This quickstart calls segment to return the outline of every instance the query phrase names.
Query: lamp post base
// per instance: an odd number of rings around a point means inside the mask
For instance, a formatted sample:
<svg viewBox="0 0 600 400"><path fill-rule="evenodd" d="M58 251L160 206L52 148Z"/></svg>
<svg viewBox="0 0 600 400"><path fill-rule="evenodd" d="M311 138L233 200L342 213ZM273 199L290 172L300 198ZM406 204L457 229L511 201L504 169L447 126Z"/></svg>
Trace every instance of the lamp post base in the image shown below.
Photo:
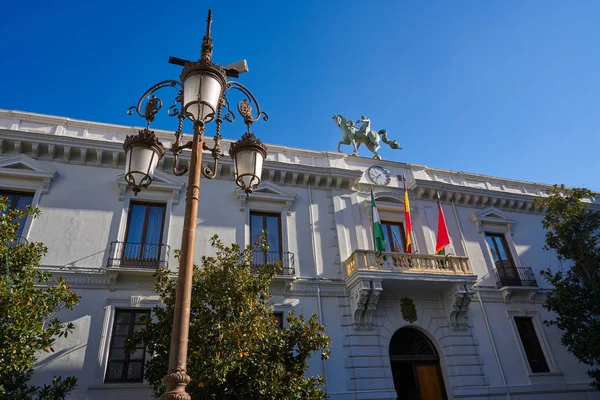
<svg viewBox="0 0 600 400"><path fill-rule="evenodd" d="M168 373L163 379L163 383L165 383L165 386L172 389L164 393L161 400L191 400L191 396L185 390L191 379L187 374L185 370L178 370Z"/></svg>

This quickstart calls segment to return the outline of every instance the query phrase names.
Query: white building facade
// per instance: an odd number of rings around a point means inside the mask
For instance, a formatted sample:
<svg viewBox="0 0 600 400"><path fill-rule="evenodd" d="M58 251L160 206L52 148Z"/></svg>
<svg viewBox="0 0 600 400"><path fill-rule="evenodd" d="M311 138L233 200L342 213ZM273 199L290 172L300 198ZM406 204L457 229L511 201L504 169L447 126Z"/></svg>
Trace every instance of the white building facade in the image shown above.
<svg viewBox="0 0 600 400"><path fill-rule="evenodd" d="M560 343L561 332L542 323L552 317L542 306L548 287L538 273L544 268L562 269L554 255L544 251L543 211L531 202L546 191L545 185L394 162L269 145L260 188L248 198L234 186L232 160L223 156L216 180L202 179L195 256L212 253L208 238L217 233L225 243L250 244L264 227L269 230L270 253L256 255L256 262L282 260L285 269L272 286L272 308L279 313L317 314L332 338L330 359L325 362L316 357L311 361L309 373L325 375L330 399L501 399L600 399L600 393L590 388L586 365L580 364ZM163 158L151 186L135 197L123 179L124 154L122 144L126 136L138 133L134 128L0 109L0 194L12 196L13 204L31 204L41 209L41 218L26 220L21 233L27 240L44 242L49 250L41 268L63 276L81 296L81 303L70 311L61 311L60 318L75 323L76 331L66 340L58 340L54 353L40 355L35 378L45 382L56 375L79 377L74 399L152 398L150 387L141 380L144 350L127 357L121 349L125 335L137 328L134 320L160 303L151 276L160 265L177 272L173 252L180 247L187 178L172 175L173 158ZM387 253L373 251L371 188L374 194L388 244ZM439 193L451 240L444 256L434 256ZM413 254L404 254L404 176L409 190L413 232ZM168 148L173 140L171 132L155 132ZM591 206L600 208L600 200L591 199ZM374 184L369 175L382 177Z"/></svg>

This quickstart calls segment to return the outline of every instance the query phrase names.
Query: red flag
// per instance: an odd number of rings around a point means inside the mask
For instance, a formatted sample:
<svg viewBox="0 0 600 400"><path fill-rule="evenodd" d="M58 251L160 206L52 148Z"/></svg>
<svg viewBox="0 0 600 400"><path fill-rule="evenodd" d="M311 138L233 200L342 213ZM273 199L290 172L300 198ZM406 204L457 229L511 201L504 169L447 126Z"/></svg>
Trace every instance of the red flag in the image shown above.
<svg viewBox="0 0 600 400"><path fill-rule="evenodd" d="M439 212L438 215L438 221L437 236L435 252L438 254L443 253L444 247L450 244L450 240L446 223L441 203L438 198L438 208Z"/></svg>

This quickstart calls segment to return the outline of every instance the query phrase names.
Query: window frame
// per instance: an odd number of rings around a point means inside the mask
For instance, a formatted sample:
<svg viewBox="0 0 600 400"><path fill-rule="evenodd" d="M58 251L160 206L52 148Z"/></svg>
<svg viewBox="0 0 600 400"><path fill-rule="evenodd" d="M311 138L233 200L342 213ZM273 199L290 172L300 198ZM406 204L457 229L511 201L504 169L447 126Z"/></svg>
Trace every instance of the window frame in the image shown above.
<svg viewBox="0 0 600 400"><path fill-rule="evenodd" d="M144 381L144 371L147 353L147 346L144 344L144 350L143 357L139 360L136 359L135 362L142 361L141 375L141 379L122 379L118 380L112 379L108 379L109 370L111 363L110 357L114 342L117 336L115 333L118 326L116 322L118 314L122 312L131 314L142 313L147 313L148 318L152 318L152 310L149 308L119 308L114 309L112 313L113 314L112 318L111 335L106 354L107 354L106 365L104 373L103 383L110 384L140 383ZM123 368L122 377L128 370L131 354L124 352ZM129 323L129 327L127 335L124 337L128 337L133 332L136 325L135 321ZM119 335L120 338L123 335Z"/></svg>
<svg viewBox="0 0 600 400"><path fill-rule="evenodd" d="M167 204L158 202L136 201L130 201L127 213L127 218L125 232L123 239L123 244L119 258L124 261L129 259L132 260L143 259L143 250L145 245L151 243L145 243L150 210L150 207L162 207L162 217L160 230L159 243L152 245L158 245L156 261L160 261L161 255L161 246L166 245L163 241L167 210ZM145 206L146 208L144 216L144 221L142 229L142 238L140 242L140 254L138 258L125 258L125 253L128 242L128 237L131 225L131 219L133 212L133 210L136 205L141 206Z"/></svg>
<svg viewBox="0 0 600 400"><path fill-rule="evenodd" d="M8 211L16 209L16 205L20 197L31 197L31 201L30 206L33 206L36 196L35 192L22 191L14 190L6 190L0 188L0 197L14 196L18 196L17 201L11 202L7 210ZM31 216L25 215L19 228L18 237L26 237L25 229Z"/></svg>
<svg viewBox="0 0 600 400"><path fill-rule="evenodd" d="M399 226L401 251L398 254L403 254L407 252L405 248L406 244L406 234L404 224L404 222L395 221L381 220L381 224L384 231L387 231L388 237L393 237L393 233L390 226ZM395 253L392 248L391 243L385 243L387 248L389 246L390 250L389 252Z"/></svg>
<svg viewBox="0 0 600 400"><path fill-rule="evenodd" d="M259 216L263 217L262 220L262 227L261 231L265 229L266 221L266 217L276 217L278 222L278 229L279 247L278 252L282 258L284 253L283 243L282 220L281 213L264 211L254 210L250 210L249 216L249 220L250 240L252 242L252 216ZM273 251L270 248L269 252ZM251 245L255 243L250 243Z"/></svg>
<svg viewBox="0 0 600 400"><path fill-rule="evenodd" d="M556 376L562 375L556 364L550 345L545 335L544 329L538 312L534 310L529 310L522 308L511 309L506 310L506 314L513 331L514 337L522 359L526 373L535 381L535 377ZM547 364L550 372L544 372L536 373L532 372L531 368L515 322L514 317L527 317L531 318L538 341L541 347Z"/></svg>
<svg viewBox="0 0 600 400"><path fill-rule="evenodd" d="M552 372L550 360L549 360L545 350L533 317L529 316L516 315L511 317L512 318L521 347L524 357L530 373L535 375L540 374L546 374ZM527 350L525 344L521 335L519 329L517 322L518 318L520 320L526 320L530 321L533 332L542 355L546 366L547 371L538 371L534 372L531 363L529 356L527 354Z"/></svg>
<svg viewBox="0 0 600 400"><path fill-rule="evenodd" d="M487 230L483 232L485 240L492 257L492 261L494 262L494 267L497 268L497 265L495 265L494 256L494 250L498 255L499 261L505 261L509 262L511 267L516 269L517 267L515 260L513 256L511 247L509 246L508 241L504 233L495 232ZM500 257L501 254L498 250L498 245L495 240L493 240L495 249L491 249L489 242L487 241L487 237L498 238L500 241L504 251L507 257L507 260L501 260Z"/></svg>
<svg viewBox="0 0 600 400"><path fill-rule="evenodd" d="M147 207L145 212L144 219L144 223L142 229L142 236L141 243L144 244L146 238L148 221L149 217L150 207L161 207L163 211L161 223L159 243L156 244L163 244L162 241L164 232L164 228L166 216L166 204L162 203L142 202L135 201L130 203L128 211L128 214L124 239L124 242L127 242L128 235L130 231L130 227L131 217L133 213L133 209L136 205L141 206Z"/></svg>
<svg viewBox="0 0 600 400"><path fill-rule="evenodd" d="M283 311L273 311L273 315L275 316L277 322L277 326L279 329L283 329L285 326L285 312Z"/></svg>

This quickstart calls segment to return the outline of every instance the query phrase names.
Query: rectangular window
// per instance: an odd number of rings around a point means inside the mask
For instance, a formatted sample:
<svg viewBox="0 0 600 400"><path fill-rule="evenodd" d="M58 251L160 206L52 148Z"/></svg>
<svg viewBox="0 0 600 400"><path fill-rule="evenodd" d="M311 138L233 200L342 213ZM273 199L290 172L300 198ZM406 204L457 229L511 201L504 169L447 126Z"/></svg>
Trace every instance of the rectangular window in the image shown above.
<svg viewBox="0 0 600 400"><path fill-rule="evenodd" d="M122 254L122 260L128 260L150 262L154 261L158 262L161 255L162 236L165 213L165 204L133 203L130 206L127 228Z"/></svg>
<svg viewBox="0 0 600 400"><path fill-rule="evenodd" d="M531 317L514 317L515 322L519 335L522 344L531 370L534 373L539 373L550 372L547 361L540 343Z"/></svg>
<svg viewBox="0 0 600 400"><path fill-rule="evenodd" d="M384 236L386 243L386 251L388 252L405 253L405 233L404 228L402 223L394 222L389 222L381 221L382 225Z"/></svg>
<svg viewBox="0 0 600 400"><path fill-rule="evenodd" d="M497 274L497 277L501 286L522 286L521 280L510 252L506 238L504 234L485 232L485 238L491 252Z"/></svg>
<svg viewBox="0 0 600 400"><path fill-rule="evenodd" d="M515 266L504 234L492 233L486 232L485 235L486 240L490 248L494 261L496 268L506 268L510 267L514 268Z"/></svg>
<svg viewBox="0 0 600 400"><path fill-rule="evenodd" d="M275 312L273 313L275 317L277 322L277 326L279 329L283 329L284 325L284 313L282 312Z"/></svg>
<svg viewBox="0 0 600 400"><path fill-rule="evenodd" d="M15 209L24 210L28 206L32 204L33 194L29 193L10 192L0 191L0 196L8 198L8 206L7 211ZM21 236L22 234L27 217L25 216L17 221L20 225L18 231L17 236Z"/></svg>
<svg viewBox="0 0 600 400"><path fill-rule="evenodd" d="M106 383L123 382L143 382L144 365L146 349L143 345L136 348L134 352L130 354L125 351L125 342L127 337L131 334L139 331L146 326L146 322L142 321L142 317L150 318L150 310L136 310L116 309L109 352L109 356L105 380Z"/></svg>
<svg viewBox="0 0 600 400"><path fill-rule="evenodd" d="M252 211L250 214L250 238L252 244L260 242L263 229L267 231L267 241L269 245L269 251L258 250L253 252L253 264L260 265L282 261L281 218L280 214L257 212Z"/></svg>

